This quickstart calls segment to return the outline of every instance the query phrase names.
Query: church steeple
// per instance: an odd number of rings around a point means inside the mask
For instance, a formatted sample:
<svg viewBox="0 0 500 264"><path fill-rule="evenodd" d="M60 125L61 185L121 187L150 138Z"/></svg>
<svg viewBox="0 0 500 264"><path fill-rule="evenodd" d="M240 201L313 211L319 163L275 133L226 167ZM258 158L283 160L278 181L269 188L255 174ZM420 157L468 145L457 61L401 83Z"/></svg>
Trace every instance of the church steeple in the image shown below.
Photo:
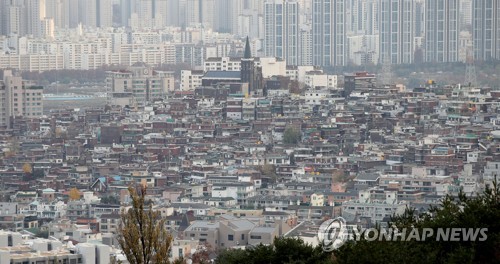
<svg viewBox="0 0 500 264"><path fill-rule="evenodd" d="M247 35L246 40L244 55L244 58L247 59L251 58L252 57L251 54L250 44L248 36Z"/></svg>

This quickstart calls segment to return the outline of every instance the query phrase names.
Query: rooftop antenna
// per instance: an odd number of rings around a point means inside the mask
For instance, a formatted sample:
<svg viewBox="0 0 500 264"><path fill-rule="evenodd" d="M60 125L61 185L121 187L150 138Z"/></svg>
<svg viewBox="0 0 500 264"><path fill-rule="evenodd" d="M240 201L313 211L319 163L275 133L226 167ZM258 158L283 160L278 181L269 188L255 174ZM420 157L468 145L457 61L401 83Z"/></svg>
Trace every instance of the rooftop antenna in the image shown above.
<svg viewBox="0 0 500 264"><path fill-rule="evenodd" d="M466 63L465 82L465 84L469 86L469 87L473 87L477 86L477 78L476 69L474 61L474 55L470 46L467 50Z"/></svg>

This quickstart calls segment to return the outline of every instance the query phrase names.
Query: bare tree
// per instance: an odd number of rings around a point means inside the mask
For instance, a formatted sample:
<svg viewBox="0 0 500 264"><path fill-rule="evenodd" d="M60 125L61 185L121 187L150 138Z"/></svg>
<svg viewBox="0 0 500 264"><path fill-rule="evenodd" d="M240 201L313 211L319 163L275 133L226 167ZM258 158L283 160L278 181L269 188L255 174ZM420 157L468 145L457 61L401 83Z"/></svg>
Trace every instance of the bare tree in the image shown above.
<svg viewBox="0 0 500 264"><path fill-rule="evenodd" d="M129 186L130 197L132 202L132 207L127 211L123 210L121 214L121 224L119 230L118 241L128 261L132 264L146 264L169 263L169 253L172 243L172 236L165 230L165 220L161 218L160 213L152 209L152 203L145 204L146 186L142 186L137 190Z"/></svg>

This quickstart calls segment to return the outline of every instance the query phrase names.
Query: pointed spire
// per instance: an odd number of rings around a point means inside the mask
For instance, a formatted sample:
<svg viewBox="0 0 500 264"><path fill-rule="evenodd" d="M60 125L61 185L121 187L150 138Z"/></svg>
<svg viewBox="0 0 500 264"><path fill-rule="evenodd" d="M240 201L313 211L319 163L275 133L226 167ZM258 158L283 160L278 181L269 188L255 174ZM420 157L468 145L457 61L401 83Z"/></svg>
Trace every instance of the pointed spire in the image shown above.
<svg viewBox="0 0 500 264"><path fill-rule="evenodd" d="M244 53L244 58L248 59L252 57L251 54L250 44L248 36L246 38L245 50Z"/></svg>

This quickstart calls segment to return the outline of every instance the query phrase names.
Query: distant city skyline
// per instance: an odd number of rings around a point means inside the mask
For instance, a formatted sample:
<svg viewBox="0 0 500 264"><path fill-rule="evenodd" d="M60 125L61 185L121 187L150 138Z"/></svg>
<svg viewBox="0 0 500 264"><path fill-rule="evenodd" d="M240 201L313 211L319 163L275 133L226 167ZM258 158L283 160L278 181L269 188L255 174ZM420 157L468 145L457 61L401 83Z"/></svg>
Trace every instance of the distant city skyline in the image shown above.
<svg viewBox="0 0 500 264"><path fill-rule="evenodd" d="M236 49L221 48L226 44L240 46L245 37L250 37L254 56L278 57L284 59L288 65L340 66L384 63L403 64L418 62L462 62L473 57L477 60L500 59L500 45L499 20L500 1L442 0L344 0L340 1L326 0L127 0L0 0L0 32L3 38L0 54L59 54L53 49L35 48L42 39L54 44L66 40L69 35L98 32L99 43L111 41L111 46L101 49L85 51L81 54L101 54L107 58L118 51L137 50L133 45L150 43L154 37L159 39L153 43L165 45L179 44L201 45L201 50L178 54L171 48L161 48L165 53L160 60L164 64L168 57L202 56L193 60L201 67L203 61L212 56L237 54ZM215 52L209 51L211 43L218 46ZM137 34L146 34L138 39L133 36ZM64 62L65 68L72 63ZM124 35L115 34L124 31Z"/></svg>

